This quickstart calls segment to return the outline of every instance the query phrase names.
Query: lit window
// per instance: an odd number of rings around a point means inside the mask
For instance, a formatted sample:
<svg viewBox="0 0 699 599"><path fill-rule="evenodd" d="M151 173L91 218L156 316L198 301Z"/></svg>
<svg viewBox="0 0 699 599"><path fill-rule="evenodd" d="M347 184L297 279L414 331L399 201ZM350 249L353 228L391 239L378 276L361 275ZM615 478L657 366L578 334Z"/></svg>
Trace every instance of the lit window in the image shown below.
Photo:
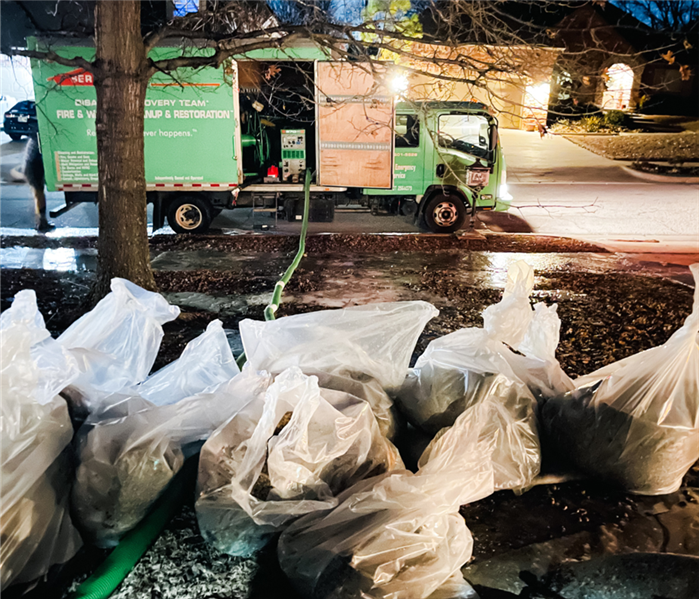
<svg viewBox="0 0 699 599"><path fill-rule="evenodd" d="M634 74L632 69L627 65L620 62L609 67L605 72L603 76L606 88L603 94L602 103L602 108L609 110L625 110L629 107L634 80Z"/></svg>

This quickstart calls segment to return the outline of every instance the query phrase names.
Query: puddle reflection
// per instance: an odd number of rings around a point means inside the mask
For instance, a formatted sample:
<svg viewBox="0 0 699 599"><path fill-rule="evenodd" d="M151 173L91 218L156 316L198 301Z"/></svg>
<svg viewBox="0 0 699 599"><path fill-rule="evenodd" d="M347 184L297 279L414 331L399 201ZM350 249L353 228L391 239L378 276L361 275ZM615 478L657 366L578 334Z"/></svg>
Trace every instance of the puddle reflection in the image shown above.
<svg viewBox="0 0 699 599"><path fill-rule="evenodd" d="M24 268L60 272L75 272L94 271L97 264L97 249L86 249L78 250L70 248L40 249L19 247L5 248L0 253L0 267L8 269L20 269Z"/></svg>

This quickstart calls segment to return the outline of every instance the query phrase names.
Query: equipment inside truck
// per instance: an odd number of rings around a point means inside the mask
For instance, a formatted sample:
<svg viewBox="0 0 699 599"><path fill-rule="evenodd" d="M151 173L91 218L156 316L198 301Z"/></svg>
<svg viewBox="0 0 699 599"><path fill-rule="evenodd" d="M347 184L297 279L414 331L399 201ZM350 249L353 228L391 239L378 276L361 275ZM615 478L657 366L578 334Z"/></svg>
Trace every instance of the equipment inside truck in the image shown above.
<svg viewBox="0 0 699 599"><path fill-rule="evenodd" d="M240 115L242 131L243 167L246 185L261 183L302 183L306 168L314 169L316 155L315 148L315 111L313 82L314 78L314 62L290 62L242 61L238 63L240 91Z"/></svg>

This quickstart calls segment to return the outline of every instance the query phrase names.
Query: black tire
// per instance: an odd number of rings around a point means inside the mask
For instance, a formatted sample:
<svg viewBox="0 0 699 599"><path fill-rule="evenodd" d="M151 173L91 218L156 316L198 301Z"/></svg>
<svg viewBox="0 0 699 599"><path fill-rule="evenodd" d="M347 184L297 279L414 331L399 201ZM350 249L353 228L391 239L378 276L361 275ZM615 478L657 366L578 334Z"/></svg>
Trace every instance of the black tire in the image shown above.
<svg viewBox="0 0 699 599"><path fill-rule="evenodd" d="M438 193L429 199L422 213L425 225L431 232L438 233L452 233L462 228L466 220L467 216L466 206L460 197L455 194L447 194Z"/></svg>
<svg viewBox="0 0 699 599"><path fill-rule="evenodd" d="M188 195L173 199L168 206L167 219L170 226L176 233L185 234L200 234L207 231L211 223L212 218L211 207L207 201L199 197Z"/></svg>
<svg viewBox="0 0 699 599"><path fill-rule="evenodd" d="M20 141L23 136L22 134L14 133L8 133L8 134L12 141Z"/></svg>

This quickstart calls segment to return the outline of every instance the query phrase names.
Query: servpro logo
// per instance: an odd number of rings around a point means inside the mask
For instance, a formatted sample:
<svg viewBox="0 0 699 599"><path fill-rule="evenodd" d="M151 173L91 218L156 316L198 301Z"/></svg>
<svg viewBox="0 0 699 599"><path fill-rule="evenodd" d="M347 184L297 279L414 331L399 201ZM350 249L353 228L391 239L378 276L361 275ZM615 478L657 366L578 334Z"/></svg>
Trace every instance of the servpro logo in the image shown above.
<svg viewBox="0 0 699 599"><path fill-rule="evenodd" d="M94 86L93 74L83 68L79 68L72 71L56 75L47 79L47 81L52 81L61 86Z"/></svg>

